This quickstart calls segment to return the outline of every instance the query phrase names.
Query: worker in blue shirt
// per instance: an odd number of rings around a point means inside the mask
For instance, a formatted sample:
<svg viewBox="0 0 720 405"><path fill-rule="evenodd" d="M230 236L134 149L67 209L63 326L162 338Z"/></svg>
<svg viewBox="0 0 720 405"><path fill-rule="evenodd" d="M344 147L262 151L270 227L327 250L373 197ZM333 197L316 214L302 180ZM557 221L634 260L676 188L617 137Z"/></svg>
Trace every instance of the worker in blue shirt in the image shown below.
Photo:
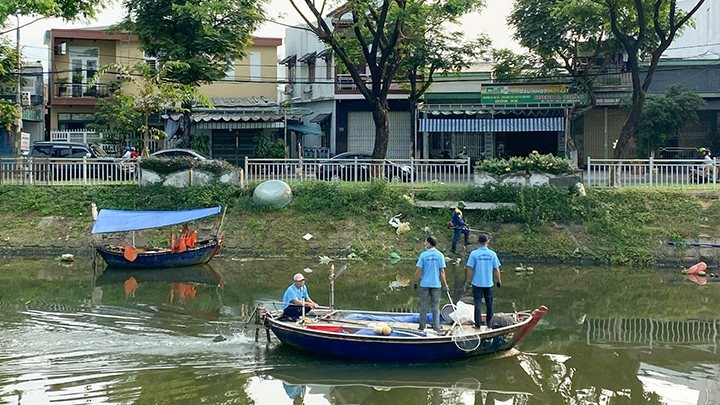
<svg viewBox="0 0 720 405"><path fill-rule="evenodd" d="M484 297L486 307L486 324L489 329L493 326L491 322L493 315L493 286L500 288L502 284L500 270L500 262L496 253L488 247L489 237L481 233L478 237L479 247L470 253L467 261L466 286L472 286L472 292L474 304L474 326L479 329L481 326L481 312L480 305Z"/></svg>
<svg viewBox="0 0 720 405"><path fill-rule="evenodd" d="M294 320L308 313L313 309L319 307L309 296L304 277L301 273L296 273L293 278L293 283L286 290L283 297L283 315L290 319Z"/></svg>
<svg viewBox="0 0 720 405"><path fill-rule="evenodd" d="M439 321L439 305L441 288L449 289L445 275L445 256L440 251L436 249L436 238L432 236L428 236L426 240L425 250L419 255L416 265L416 272L415 276L419 283L420 290L419 303L419 330L425 329L427 321L427 307L429 299L432 307L431 311L433 328L436 332L441 332Z"/></svg>

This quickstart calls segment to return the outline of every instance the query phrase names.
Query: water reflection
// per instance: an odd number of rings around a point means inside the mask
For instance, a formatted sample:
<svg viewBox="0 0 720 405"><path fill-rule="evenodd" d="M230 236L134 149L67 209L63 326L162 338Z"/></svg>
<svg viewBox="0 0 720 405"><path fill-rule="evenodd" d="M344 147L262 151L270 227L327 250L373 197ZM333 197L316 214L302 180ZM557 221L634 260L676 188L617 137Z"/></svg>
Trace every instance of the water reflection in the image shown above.
<svg viewBox="0 0 720 405"><path fill-rule="evenodd" d="M173 403L337 404L416 403L457 404L673 403L720 403L720 365L717 305L720 283L696 284L674 271L560 267L534 264L534 274L504 272L503 286L496 294L496 310L528 309L544 303L551 311L518 348L522 353L508 357L489 357L448 364L348 364L303 355L278 344L274 338L266 343L264 331L256 342L253 329L244 327L257 301L279 300L292 275L309 267L315 271L305 274L314 299L324 305L328 300L330 265L311 261L234 261L218 258L207 268L194 268L176 272L104 272L95 279L90 264L79 260L67 268L54 261L6 259L0 274L0 402L33 404L50 402ZM417 310L417 294L407 284L414 271L414 262L397 264L352 262L335 285L336 305L344 308ZM447 271L454 299L463 296L464 267L451 265ZM218 334L228 340L216 342Z"/></svg>

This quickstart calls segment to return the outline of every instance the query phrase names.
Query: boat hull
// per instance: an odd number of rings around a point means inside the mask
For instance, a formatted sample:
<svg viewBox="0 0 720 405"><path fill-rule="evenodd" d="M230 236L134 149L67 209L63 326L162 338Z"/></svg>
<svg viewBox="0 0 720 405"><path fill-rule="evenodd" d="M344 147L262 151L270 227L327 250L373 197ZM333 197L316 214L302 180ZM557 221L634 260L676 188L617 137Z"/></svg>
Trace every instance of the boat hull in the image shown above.
<svg viewBox="0 0 720 405"><path fill-rule="evenodd" d="M299 324L270 317L265 318L266 326L271 329L277 338L284 344L304 352L325 357L333 357L367 361L418 362L431 362L455 360L501 352L513 348L535 325L548 309L541 307L526 316L524 320L513 325L478 333L477 338L480 342L476 349L467 351L459 348L452 336L428 335L422 332L407 330L399 336L363 335L336 332L330 327L325 330L311 329Z"/></svg>
<svg viewBox="0 0 720 405"><path fill-rule="evenodd" d="M126 259L122 251L105 246L97 246L96 250L110 268L129 269L157 269L181 267L192 266L208 263L215 255L220 246L219 241L214 238L210 240L199 242L197 247L190 248L183 252L144 252L138 253L136 259L132 262Z"/></svg>

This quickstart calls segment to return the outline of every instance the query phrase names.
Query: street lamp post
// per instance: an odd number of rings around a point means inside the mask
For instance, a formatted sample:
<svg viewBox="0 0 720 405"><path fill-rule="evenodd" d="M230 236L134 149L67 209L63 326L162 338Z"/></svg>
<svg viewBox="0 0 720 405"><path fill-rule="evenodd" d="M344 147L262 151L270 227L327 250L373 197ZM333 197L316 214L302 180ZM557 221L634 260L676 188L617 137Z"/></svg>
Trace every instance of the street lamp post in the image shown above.
<svg viewBox="0 0 720 405"><path fill-rule="evenodd" d="M17 56L16 79L16 98L18 114L18 117L15 124L15 137L14 142L15 152L18 156L20 153L20 142L22 133L23 123L22 114L23 116L21 84L22 72L21 52L20 39L20 15L16 14L17 27L16 30L16 50Z"/></svg>

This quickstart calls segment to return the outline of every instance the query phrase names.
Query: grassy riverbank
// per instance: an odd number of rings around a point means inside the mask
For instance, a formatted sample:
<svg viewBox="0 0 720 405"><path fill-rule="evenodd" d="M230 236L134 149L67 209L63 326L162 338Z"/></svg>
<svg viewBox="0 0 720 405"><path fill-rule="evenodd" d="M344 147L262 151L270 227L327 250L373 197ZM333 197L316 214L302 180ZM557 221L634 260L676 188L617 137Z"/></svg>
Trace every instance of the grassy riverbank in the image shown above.
<svg viewBox="0 0 720 405"><path fill-rule="evenodd" d="M405 259L414 260L422 247L422 241L429 233L438 236L440 249L448 252L452 232L445 227L451 213L449 209L431 209L415 207L412 200L441 200L516 203L515 209L504 208L488 211L465 211L465 217L474 229L481 229L491 234L491 244L501 255L529 260L566 260L641 265L651 265L683 254L677 248L669 249L666 242L671 239L716 241L720 234L715 225L720 222L720 205L713 200L701 199L686 193L664 191L590 190L586 196L555 187L526 188L490 187L480 189L463 186L435 185L412 186L382 182L351 184L310 182L293 186L294 200L288 207L277 210L252 204L252 191L229 186L196 187L188 189L161 187L64 187L60 188L0 187L0 207L3 213L4 227L0 245L7 252L47 252L53 254L64 249L81 250L90 245L90 205L93 201L101 208L136 209L179 209L220 204L229 207L223 231L226 238L225 255L268 257L355 256L362 259L389 259L393 251ZM410 231L399 236L387 221L396 214L402 214L401 220L410 222ZM140 233L139 238L161 243L167 240L168 231ZM307 232L314 236L309 242L302 238Z"/></svg>

